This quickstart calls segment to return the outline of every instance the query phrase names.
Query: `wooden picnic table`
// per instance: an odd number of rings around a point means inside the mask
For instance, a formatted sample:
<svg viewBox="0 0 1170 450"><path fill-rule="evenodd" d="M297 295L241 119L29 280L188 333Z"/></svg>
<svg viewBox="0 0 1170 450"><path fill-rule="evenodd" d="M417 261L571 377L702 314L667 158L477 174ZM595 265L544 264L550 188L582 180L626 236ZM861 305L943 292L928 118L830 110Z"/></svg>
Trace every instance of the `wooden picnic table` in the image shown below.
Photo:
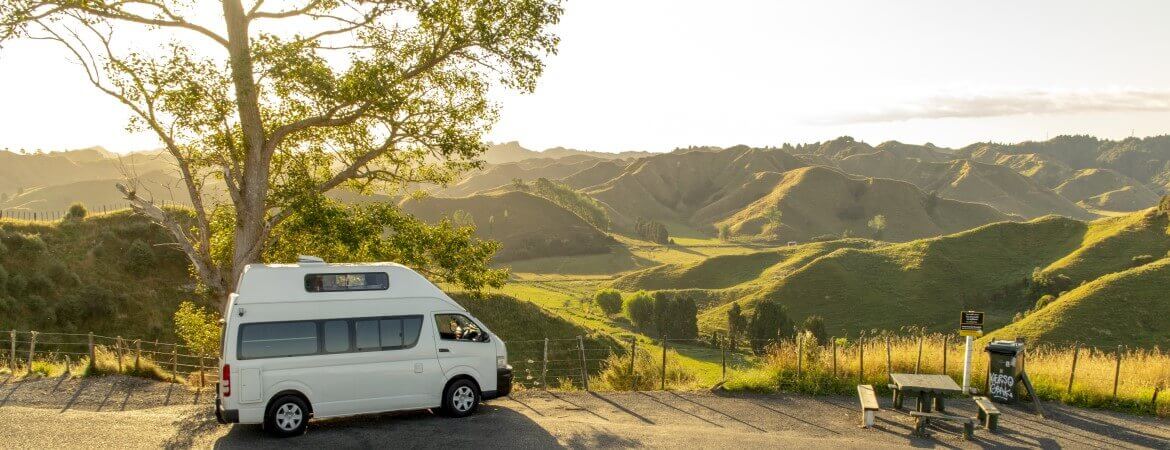
<svg viewBox="0 0 1170 450"><path fill-rule="evenodd" d="M915 396L917 400L916 411L929 413L933 408L940 412L945 411L943 398L946 394L955 393L962 393L962 389L949 375L931 374L914 374L892 373L890 377L892 386L895 390L895 408L901 408L901 400L907 395Z"/></svg>

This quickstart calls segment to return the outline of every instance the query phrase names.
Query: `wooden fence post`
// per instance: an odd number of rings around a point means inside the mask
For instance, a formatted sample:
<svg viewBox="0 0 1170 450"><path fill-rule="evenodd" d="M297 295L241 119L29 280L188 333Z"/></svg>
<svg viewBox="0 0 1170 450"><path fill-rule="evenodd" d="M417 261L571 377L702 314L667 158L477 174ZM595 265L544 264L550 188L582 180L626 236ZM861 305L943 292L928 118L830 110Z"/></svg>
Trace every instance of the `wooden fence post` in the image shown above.
<svg viewBox="0 0 1170 450"><path fill-rule="evenodd" d="M838 370L837 367L838 363L837 352L837 342L835 336L832 340L831 347L832 345L832 369L833 377L836 378L838 374Z"/></svg>
<svg viewBox="0 0 1170 450"><path fill-rule="evenodd" d="M797 373L798 379L802 377L803 361L803 350L804 340L801 335L797 335L797 351L798 355Z"/></svg>
<svg viewBox="0 0 1170 450"><path fill-rule="evenodd" d="M924 340L924 336L920 335L918 341L918 350L916 362L915 367L915 375L920 373L923 348Z"/></svg>
<svg viewBox="0 0 1170 450"><path fill-rule="evenodd" d="M661 378L661 390L665 391L666 371L667 345L668 345L667 338L664 336L662 340L662 355Z"/></svg>
<svg viewBox="0 0 1170 450"><path fill-rule="evenodd" d="M547 374L548 352L549 339L546 337L544 340L543 349L542 366L540 384L541 382L542 389L547 390Z"/></svg>
<svg viewBox="0 0 1170 450"><path fill-rule="evenodd" d="M889 379L892 373L892 351L891 338L887 335L885 338L885 344L887 356L887 375Z"/></svg>
<svg viewBox="0 0 1170 450"><path fill-rule="evenodd" d="M174 344L172 344L172 383L177 383L177 346Z"/></svg>
<svg viewBox="0 0 1170 450"><path fill-rule="evenodd" d="M1073 387L1074 378L1079 354L1080 346L1079 342L1074 343L1074 349L1071 369L1070 370L1068 385L1067 390L1067 394L1071 394Z"/></svg>
<svg viewBox="0 0 1170 450"><path fill-rule="evenodd" d="M1151 410L1156 416L1157 412L1157 401L1159 393L1163 388L1163 382L1159 382L1155 387L1152 397L1151 404Z"/></svg>
<svg viewBox="0 0 1170 450"><path fill-rule="evenodd" d="M728 345L726 341L722 347L722 381L725 383L727 379L727 359Z"/></svg>
<svg viewBox="0 0 1170 450"><path fill-rule="evenodd" d="M943 353L942 364L942 374L947 374L948 356L949 339L949 335L944 335L943 338L942 355Z"/></svg>
<svg viewBox="0 0 1170 450"><path fill-rule="evenodd" d="M89 368L96 368L96 355L94 341L94 336L92 332L89 332L88 337Z"/></svg>
<svg viewBox="0 0 1170 450"><path fill-rule="evenodd" d="M863 334L859 339L859 370L858 377L859 383L864 381L864 355L865 339Z"/></svg>
<svg viewBox="0 0 1170 450"><path fill-rule="evenodd" d="M199 380L200 388L205 387L205 380L204 371L205 373L204 364L204 356L201 354L199 357Z"/></svg>
<svg viewBox="0 0 1170 450"><path fill-rule="evenodd" d="M135 356L134 365L135 371L141 370L140 362L141 352L141 340L136 338L135 343Z"/></svg>
<svg viewBox="0 0 1170 450"><path fill-rule="evenodd" d="M17 369L16 368L16 363L17 359L16 354L16 339L17 333L15 329L10 330L10 368L12 373L15 374Z"/></svg>
<svg viewBox="0 0 1170 450"><path fill-rule="evenodd" d="M35 348L38 332L34 331L30 331L30 336L28 364L28 373L31 374L34 360Z"/></svg>
<svg viewBox="0 0 1170 450"><path fill-rule="evenodd" d="M637 374L635 369L636 359L636 347L637 339L631 336L631 354L630 361L629 370L631 381L631 390L636 391L637 389Z"/></svg>
<svg viewBox="0 0 1170 450"><path fill-rule="evenodd" d="M583 341L583 335L577 335L582 366L581 367L582 383L584 387L585 391L589 392L588 378L589 376L587 368L587 363Z"/></svg>
<svg viewBox="0 0 1170 450"><path fill-rule="evenodd" d="M115 340L115 351L118 362L117 366L118 368L118 373L123 373L122 355L123 357L122 346L122 340L121 336L117 336Z"/></svg>
<svg viewBox="0 0 1170 450"><path fill-rule="evenodd" d="M1120 368L1122 356L1122 352L1123 346L1119 344L1117 348L1116 358L1115 375L1114 380L1112 397L1115 401L1117 395L1119 380Z"/></svg>

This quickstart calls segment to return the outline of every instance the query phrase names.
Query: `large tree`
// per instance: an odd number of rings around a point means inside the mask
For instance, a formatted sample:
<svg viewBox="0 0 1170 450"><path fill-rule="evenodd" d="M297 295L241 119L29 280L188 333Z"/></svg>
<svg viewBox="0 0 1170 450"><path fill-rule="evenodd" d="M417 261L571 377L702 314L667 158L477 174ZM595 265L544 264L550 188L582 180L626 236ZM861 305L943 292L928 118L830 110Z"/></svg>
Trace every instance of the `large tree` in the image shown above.
<svg viewBox="0 0 1170 450"><path fill-rule="evenodd" d="M488 92L495 87L531 91L543 67L542 58L554 52L558 39L550 30L563 12L558 0L311 0L273 2L153 0L7 0L0 4L0 44L19 39L47 40L60 44L81 67L90 84L125 105L131 115L130 129L154 133L174 162L192 206L191 213L158 206L132 183L118 186L135 209L168 229L189 258L199 279L220 299L233 288L245 264L263 260L280 234L276 230L307 208L313 218L296 220L294 230L330 232L337 227L314 222L339 208L323 196L338 189L374 190L420 182L445 183L457 173L480 164L475 158L485 150L481 137L496 117ZM434 253L420 260L435 264L448 281L468 282L451 252L477 243L466 239L438 239ZM345 229L389 227L375 232L393 234L404 218L384 208L365 215L384 222L351 221ZM212 183L226 191L226 199L209 199Z"/></svg>

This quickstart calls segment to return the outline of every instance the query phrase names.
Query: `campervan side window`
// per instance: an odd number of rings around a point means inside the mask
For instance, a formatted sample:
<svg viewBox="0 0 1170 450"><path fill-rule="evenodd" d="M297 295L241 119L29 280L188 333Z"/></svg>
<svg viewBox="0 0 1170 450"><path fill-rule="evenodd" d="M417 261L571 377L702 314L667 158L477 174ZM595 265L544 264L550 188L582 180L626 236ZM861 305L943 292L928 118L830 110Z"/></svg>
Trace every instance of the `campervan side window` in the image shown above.
<svg viewBox="0 0 1170 450"><path fill-rule="evenodd" d="M309 321L287 322L245 324L241 326L239 345L239 359L252 359L308 355L317 353L317 326L315 322Z"/></svg>
<svg viewBox="0 0 1170 450"><path fill-rule="evenodd" d="M358 291L387 290L389 286L388 274L384 272L364 272L358 273L308 274L304 278L306 292L345 292Z"/></svg>
<svg viewBox="0 0 1170 450"><path fill-rule="evenodd" d="M423 315L410 316L378 317L308 321L257 323L243 324L240 328L238 348L239 359L254 359L370 351L409 349L417 344L422 327ZM353 339L351 344L351 327Z"/></svg>

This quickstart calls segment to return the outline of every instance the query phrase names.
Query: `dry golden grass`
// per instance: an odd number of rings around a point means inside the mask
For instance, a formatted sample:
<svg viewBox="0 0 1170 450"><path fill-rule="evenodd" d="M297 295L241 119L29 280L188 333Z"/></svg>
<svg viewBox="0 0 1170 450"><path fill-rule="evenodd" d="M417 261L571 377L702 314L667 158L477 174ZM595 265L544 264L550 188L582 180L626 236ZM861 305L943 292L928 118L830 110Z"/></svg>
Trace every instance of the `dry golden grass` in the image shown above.
<svg viewBox="0 0 1170 450"><path fill-rule="evenodd" d="M815 394L850 394L856 384L871 384L885 393L889 372L914 373L943 373L945 352L945 373L961 383L964 346L961 337L936 335L921 336L877 336L866 339L863 346L857 341L837 341L836 371L834 370L833 345L818 346L806 337L803 356L798 356L798 342L793 340L771 347L760 365L731 369L725 389L769 392L788 391ZM1156 406L1153 401L1155 389L1170 382L1170 355L1158 350L1122 350L1120 370L1117 379L1117 395L1113 397L1114 377L1117 366L1117 350L1080 349L1071 391L1069 385L1074 348L1043 346L1027 350L1025 368L1041 399L1075 405L1163 416L1170 416L1170 394L1159 394ZM972 353L971 386L982 391L987 377L988 357L982 346L977 343Z"/></svg>

